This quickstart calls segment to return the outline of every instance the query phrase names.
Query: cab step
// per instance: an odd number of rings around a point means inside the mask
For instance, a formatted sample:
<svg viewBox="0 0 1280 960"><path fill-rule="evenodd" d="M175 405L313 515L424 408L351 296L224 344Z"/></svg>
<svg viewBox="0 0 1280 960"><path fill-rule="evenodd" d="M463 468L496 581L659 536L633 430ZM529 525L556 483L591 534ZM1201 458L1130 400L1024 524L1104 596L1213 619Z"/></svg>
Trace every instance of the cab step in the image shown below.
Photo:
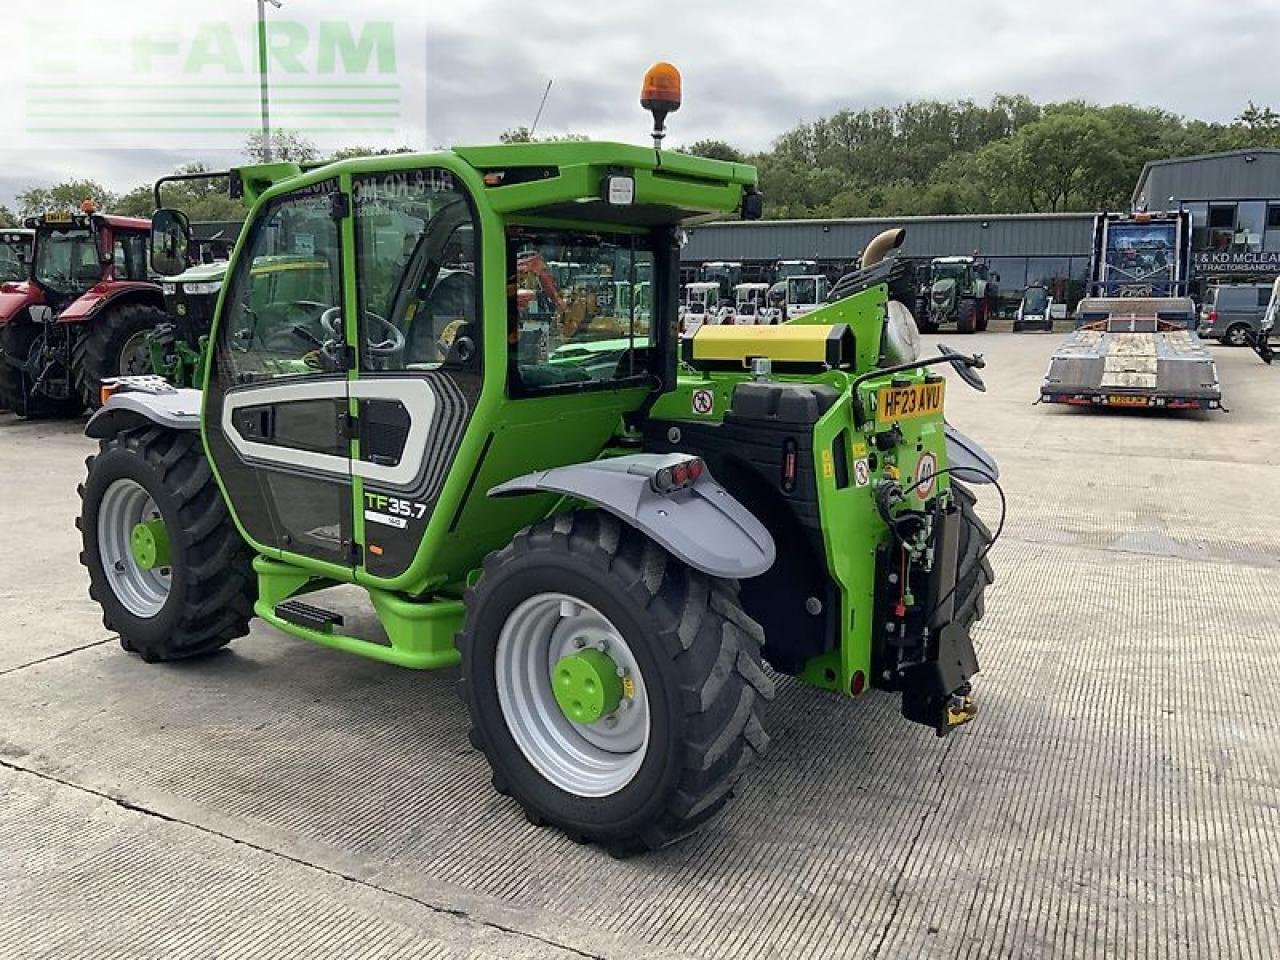
<svg viewBox="0 0 1280 960"><path fill-rule="evenodd" d="M341 614L296 600L287 600L276 605L274 609L277 616L281 619L292 624L312 630L327 633L332 631L334 627L344 625L344 619Z"/></svg>

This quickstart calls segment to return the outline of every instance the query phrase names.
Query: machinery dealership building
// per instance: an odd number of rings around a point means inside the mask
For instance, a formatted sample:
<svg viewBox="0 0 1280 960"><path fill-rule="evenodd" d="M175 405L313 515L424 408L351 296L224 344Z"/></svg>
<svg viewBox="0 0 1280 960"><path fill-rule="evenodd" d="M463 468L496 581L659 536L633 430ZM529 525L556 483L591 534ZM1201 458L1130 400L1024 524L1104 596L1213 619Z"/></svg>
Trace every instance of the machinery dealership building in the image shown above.
<svg viewBox="0 0 1280 960"><path fill-rule="evenodd" d="M694 279L701 263L732 260L743 264L743 280L770 279L773 266L778 260L817 260L823 273L834 276L846 270L871 238L883 230L899 225L907 228L907 239L899 255L921 260L954 255L975 255L984 258L998 275L1003 311L1013 311L1027 285L1041 284L1073 306L1084 292L1092 243L1093 213L958 215L902 218L783 220L709 224L691 229L683 255L685 280ZM1198 294L1208 282L1271 282L1280 271L1280 149L1252 149L1150 162L1144 167L1133 194L1133 204L1151 209L1188 209L1193 223L1194 284Z"/></svg>

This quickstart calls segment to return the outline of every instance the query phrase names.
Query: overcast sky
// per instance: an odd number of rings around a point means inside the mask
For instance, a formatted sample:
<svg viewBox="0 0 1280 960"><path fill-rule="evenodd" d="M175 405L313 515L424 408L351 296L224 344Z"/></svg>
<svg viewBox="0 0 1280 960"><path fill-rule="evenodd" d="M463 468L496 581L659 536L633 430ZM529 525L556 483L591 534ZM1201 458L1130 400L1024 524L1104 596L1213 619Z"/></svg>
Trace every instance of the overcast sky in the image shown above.
<svg viewBox="0 0 1280 960"><path fill-rule="evenodd" d="M781 131L841 108L886 105L921 97L987 99L999 92L1024 93L1040 101L1081 97L1103 103L1134 102L1212 120L1232 120L1249 101L1280 107L1280 73L1273 68L1280 15L1279 0L965 0L903 0L875 3L858 0L587 3L582 0L462 0L428 5L418 0L285 0L285 9L269 11L283 52L272 68L276 114L328 148L350 142L423 148L490 141L508 127L531 124L548 80L555 80L538 130L643 142L648 123L637 102L640 77L653 60L670 59L684 74L685 106L669 120L671 145L714 136L747 148L764 147ZM0 92L0 113L9 132L0 142L0 203L27 186L85 175L120 191L151 180L190 159L230 165L257 111L253 0L203 0L198 20L173 0L10 0L5 5L10 68ZM341 47L342 37L368 41L366 64ZM381 36L394 44L391 62L375 41ZM327 47L332 70L319 73Z"/></svg>

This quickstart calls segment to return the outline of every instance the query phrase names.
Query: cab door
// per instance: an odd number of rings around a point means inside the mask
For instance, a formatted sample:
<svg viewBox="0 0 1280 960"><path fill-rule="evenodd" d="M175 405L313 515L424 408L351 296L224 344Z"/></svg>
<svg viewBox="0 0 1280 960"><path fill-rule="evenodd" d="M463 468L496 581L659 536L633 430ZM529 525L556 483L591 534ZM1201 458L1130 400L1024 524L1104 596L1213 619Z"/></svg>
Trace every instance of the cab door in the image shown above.
<svg viewBox="0 0 1280 960"><path fill-rule="evenodd" d="M348 378L354 355L347 322L349 290L344 289L343 226L350 198L336 178L290 192L271 201L257 217L231 271L215 330L205 403L206 443L232 511L257 547L351 568L358 559L352 520L353 510Z"/></svg>
<svg viewBox="0 0 1280 960"><path fill-rule="evenodd" d="M370 576L393 579L407 571L436 513L436 505L481 392L483 359L478 279L479 247L475 206L465 184L444 168L420 168L354 176L352 184L356 281L356 375L350 386L357 426L353 465L357 486L356 522L363 545L363 565Z"/></svg>

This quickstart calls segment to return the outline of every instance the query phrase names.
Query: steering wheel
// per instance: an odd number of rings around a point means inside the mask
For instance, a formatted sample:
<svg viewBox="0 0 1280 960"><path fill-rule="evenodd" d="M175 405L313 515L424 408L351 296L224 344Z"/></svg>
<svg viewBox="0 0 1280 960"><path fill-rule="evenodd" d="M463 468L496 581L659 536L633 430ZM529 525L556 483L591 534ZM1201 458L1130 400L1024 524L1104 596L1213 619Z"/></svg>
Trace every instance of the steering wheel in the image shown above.
<svg viewBox="0 0 1280 960"><path fill-rule="evenodd" d="M366 332L366 348L368 356L373 360L388 362L404 353L407 339L401 330L383 317L365 309L364 316L376 324L383 339L375 340L370 332ZM330 338L325 348L333 348L345 341L341 307L332 307L324 312L320 320L321 325Z"/></svg>

